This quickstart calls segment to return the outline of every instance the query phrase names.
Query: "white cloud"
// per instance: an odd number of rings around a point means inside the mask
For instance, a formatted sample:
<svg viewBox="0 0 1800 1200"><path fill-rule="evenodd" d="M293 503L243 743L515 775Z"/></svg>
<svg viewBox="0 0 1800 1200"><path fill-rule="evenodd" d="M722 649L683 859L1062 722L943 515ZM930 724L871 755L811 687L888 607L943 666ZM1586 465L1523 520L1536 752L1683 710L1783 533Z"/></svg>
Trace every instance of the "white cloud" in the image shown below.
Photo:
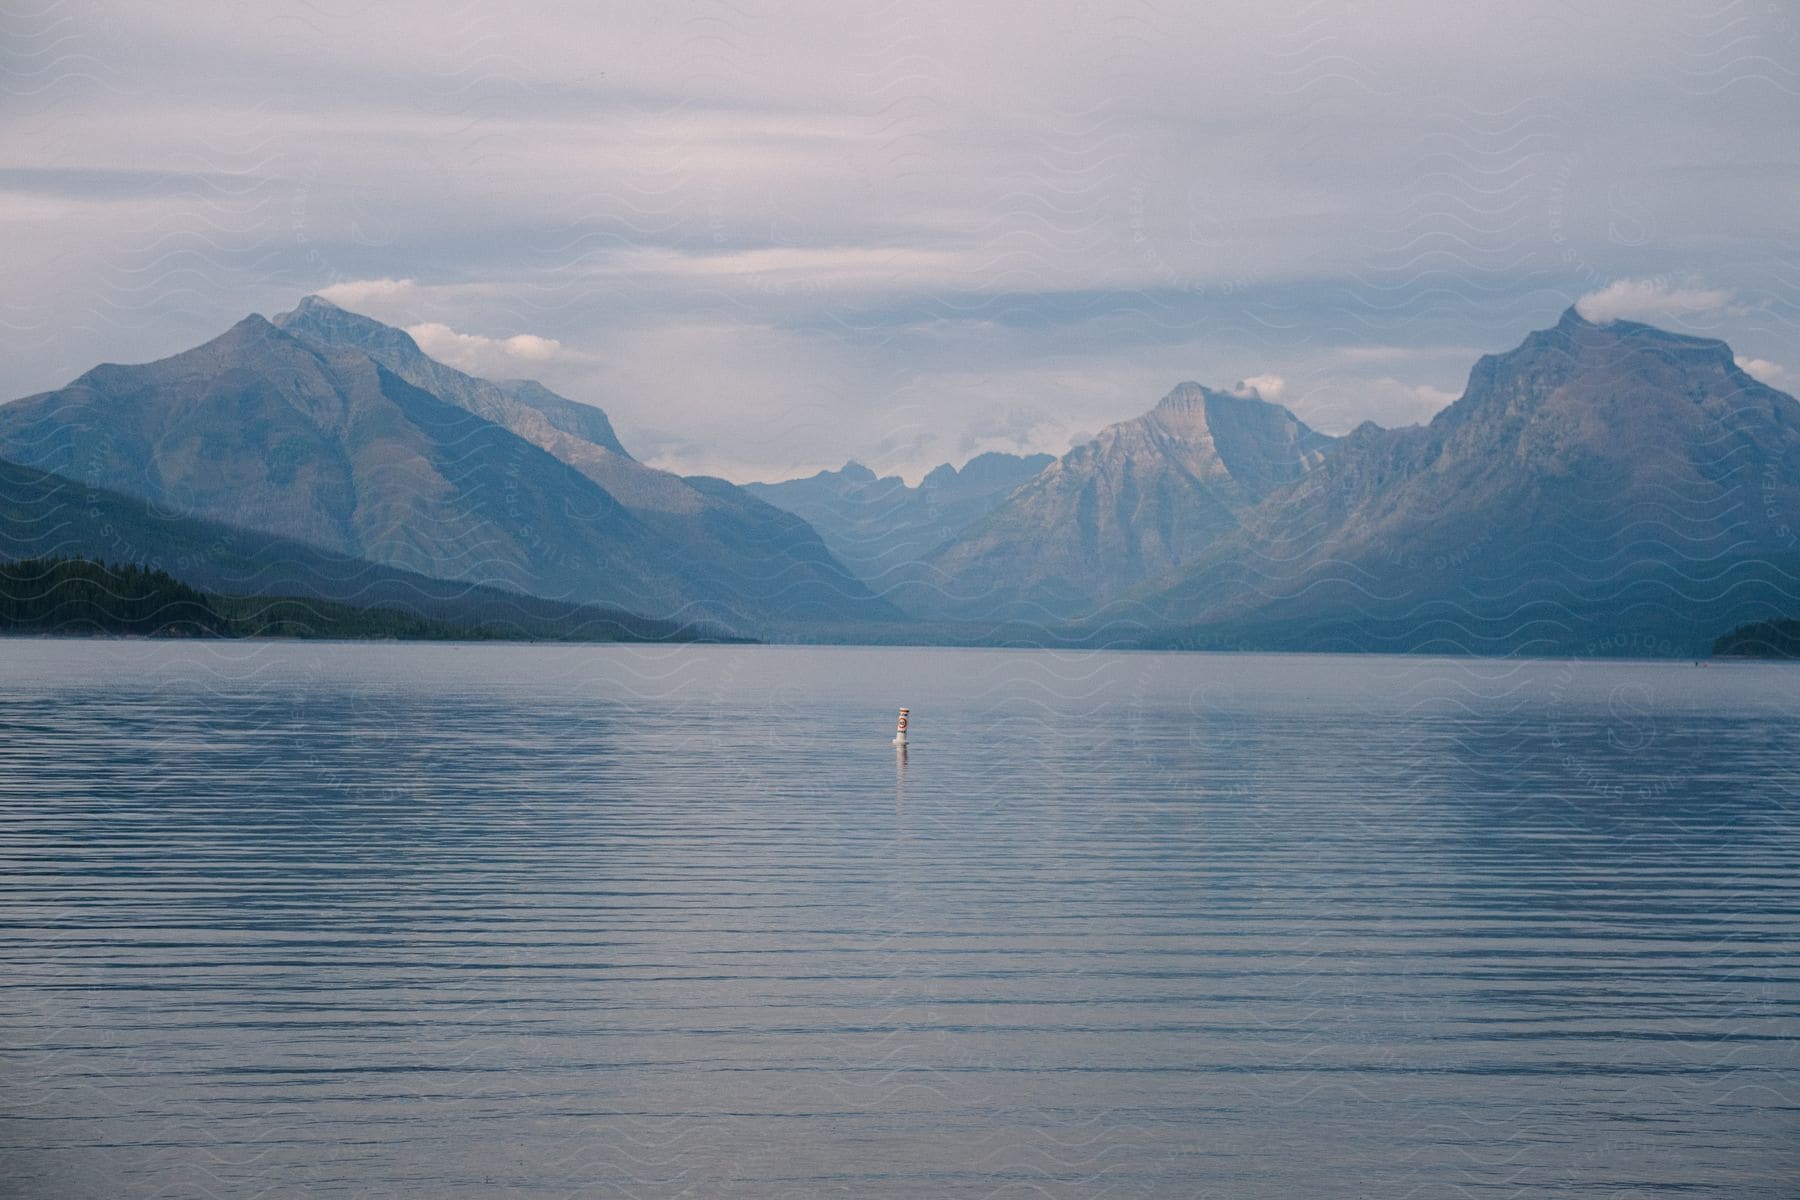
<svg viewBox="0 0 1800 1200"><path fill-rule="evenodd" d="M463 371L477 375L498 375L504 377L522 367L549 362L566 356L560 341L531 334L521 334L501 339L459 332L444 324L429 322L408 326L406 331L426 354Z"/></svg>
<svg viewBox="0 0 1800 1200"><path fill-rule="evenodd" d="M1620 279L1600 290L1583 295L1576 303L1578 314L1599 325L1625 319L1649 322L1713 312L1725 307L1733 300L1730 292L1719 289L1677 286L1661 279Z"/></svg>
<svg viewBox="0 0 1800 1200"><path fill-rule="evenodd" d="M1739 368L1759 381L1771 387L1784 388L1789 375L1787 369L1782 365L1767 359L1739 356L1734 360Z"/></svg>
<svg viewBox="0 0 1800 1200"><path fill-rule="evenodd" d="M1232 394L1242 397L1254 397L1271 402L1278 402L1286 389L1286 380L1281 376L1270 373L1266 373L1248 377L1238 382L1231 390Z"/></svg>
<svg viewBox="0 0 1800 1200"><path fill-rule="evenodd" d="M416 305L421 298L422 290L414 279L375 278L340 282L320 289L317 294L336 305L357 312L367 312L371 309L389 310L397 306Z"/></svg>

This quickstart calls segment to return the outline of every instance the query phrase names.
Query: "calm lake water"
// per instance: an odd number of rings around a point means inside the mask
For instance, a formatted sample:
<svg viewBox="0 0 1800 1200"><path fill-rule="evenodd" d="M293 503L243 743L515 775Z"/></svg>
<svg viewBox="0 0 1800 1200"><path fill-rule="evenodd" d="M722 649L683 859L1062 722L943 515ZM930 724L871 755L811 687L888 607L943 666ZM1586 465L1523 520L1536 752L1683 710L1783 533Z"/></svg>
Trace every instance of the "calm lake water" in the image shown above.
<svg viewBox="0 0 1800 1200"><path fill-rule="evenodd" d="M405 646L2 641L0 671L0 1186L11 1196L1178 1197L1795 1197L1800 1173L1800 667L862 649ZM914 742L904 758L888 743L897 706L912 706Z"/></svg>

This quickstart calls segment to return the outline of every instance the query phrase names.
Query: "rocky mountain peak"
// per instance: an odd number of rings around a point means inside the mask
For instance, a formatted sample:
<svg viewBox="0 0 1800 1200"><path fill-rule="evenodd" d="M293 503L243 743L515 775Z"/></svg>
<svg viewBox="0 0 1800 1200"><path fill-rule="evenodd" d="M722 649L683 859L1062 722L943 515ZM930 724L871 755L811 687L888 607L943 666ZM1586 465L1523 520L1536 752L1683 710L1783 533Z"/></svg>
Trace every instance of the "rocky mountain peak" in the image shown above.
<svg viewBox="0 0 1800 1200"><path fill-rule="evenodd" d="M1209 398L1219 394L1194 381L1183 381L1175 386L1157 405L1154 411L1165 412L1181 412L1203 409Z"/></svg>
<svg viewBox="0 0 1800 1200"><path fill-rule="evenodd" d="M313 351L258 314L250 314L205 343L143 367L104 363L81 376L82 381L109 380L146 369L183 376L205 376L241 363L268 360L285 360L291 364L315 356Z"/></svg>
<svg viewBox="0 0 1800 1200"><path fill-rule="evenodd" d="M243 345L282 339L282 332L259 314L252 313L239 321L205 345L214 346Z"/></svg>
<svg viewBox="0 0 1800 1200"><path fill-rule="evenodd" d="M959 473L956 467L947 462L939 465L924 475L919 486L923 488L928 488L946 486L958 480Z"/></svg>
<svg viewBox="0 0 1800 1200"><path fill-rule="evenodd" d="M1569 330L1593 327L1593 323L1588 321L1580 312L1576 305L1570 305L1561 315L1555 328Z"/></svg>
<svg viewBox="0 0 1800 1200"><path fill-rule="evenodd" d="M378 357L413 356L424 357L416 342L405 331L363 315L348 311L317 295L309 295L301 300L292 311L275 316L274 325L296 336L324 343L359 348Z"/></svg>
<svg viewBox="0 0 1800 1200"><path fill-rule="evenodd" d="M1717 339L1687 335L1624 319L1595 324L1570 307L1553 327L1530 332L1514 350L1481 356L1472 369L1463 396L1435 417L1428 427L1439 435L1461 430L1474 421L1555 419L1582 423L1584 438L1598 442L1627 432L1633 442L1648 431L1615 428L1602 413L1616 410L1620 417L1652 401L1665 405L1678 394L1694 395L1751 386L1755 383L1737 367L1729 344Z"/></svg>
<svg viewBox="0 0 1800 1200"><path fill-rule="evenodd" d="M1326 440L1308 430L1285 408L1262 398L1254 388L1237 391L1216 390L1190 381L1177 385L1148 415L1116 428L1127 428L1142 422L1152 424L1164 433L1199 447L1216 446L1219 454L1228 455L1247 438L1264 440L1270 437L1319 439L1320 448Z"/></svg>
<svg viewBox="0 0 1800 1200"><path fill-rule="evenodd" d="M1480 362L1527 363L1547 357L1589 358L1589 365L1611 365L1624 355L1651 353L1664 356L1677 355L1694 364L1726 366L1734 362L1729 345L1720 339L1685 334L1622 318L1601 322L1590 321L1573 306L1564 311L1555 326L1530 333L1516 349L1502 354L1484 356Z"/></svg>

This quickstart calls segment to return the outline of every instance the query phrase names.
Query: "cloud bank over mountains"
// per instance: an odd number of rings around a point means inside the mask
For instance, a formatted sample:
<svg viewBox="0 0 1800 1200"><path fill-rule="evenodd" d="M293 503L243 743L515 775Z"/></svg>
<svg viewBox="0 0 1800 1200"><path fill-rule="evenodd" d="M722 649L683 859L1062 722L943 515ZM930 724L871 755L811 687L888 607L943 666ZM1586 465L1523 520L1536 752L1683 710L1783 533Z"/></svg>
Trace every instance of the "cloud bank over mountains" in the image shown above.
<svg viewBox="0 0 1800 1200"><path fill-rule="evenodd" d="M604 407L651 460L743 478L799 474L850 456L911 474L974 447L1049 451L1123 418L1177 380L1284 380L1281 400L1321 431L1422 419L1435 398L1460 393L1471 347L1525 333L1581 297L1594 320L1636 316L1730 339L1748 361L1791 362L1800 320L1800 254L1790 224L1800 180L1800 37L1776 6L1659 0L1629 7L1539 2L1463 11L1449 23L1436 5L1227 4L1161 8L1068 2L1034 6L919 4L854 14L824 4L548 5L530 22L499 5L269 6L55 6L16 16L0 54L13 99L0 175L0 336L13 396L63 384L101 355L145 361L193 344L246 310L280 311L309 291L407 328L469 370L532 375Z"/></svg>
<svg viewBox="0 0 1800 1200"><path fill-rule="evenodd" d="M1575 306L1584 318L1598 324L1606 324L1623 318L1643 323L1667 322L1710 316L1726 309L1732 302L1732 294L1721 289L1679 285L1657 279L1622 279L1581 297Z"/></svg>

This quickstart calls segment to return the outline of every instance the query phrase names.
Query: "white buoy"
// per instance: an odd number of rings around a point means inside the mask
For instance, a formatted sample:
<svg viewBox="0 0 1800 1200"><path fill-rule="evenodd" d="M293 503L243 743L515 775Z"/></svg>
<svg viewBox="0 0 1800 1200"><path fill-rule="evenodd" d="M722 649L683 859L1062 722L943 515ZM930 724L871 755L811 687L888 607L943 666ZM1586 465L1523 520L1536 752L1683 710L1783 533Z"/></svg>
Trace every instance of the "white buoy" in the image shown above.
<svg viewBox="0 0 1800 1200"><path fill-rule="evenodd" d="M910 709L903 707L899 709L897 730L892 743L898 746L905 746L907 742L907 730Z"/></svg>

